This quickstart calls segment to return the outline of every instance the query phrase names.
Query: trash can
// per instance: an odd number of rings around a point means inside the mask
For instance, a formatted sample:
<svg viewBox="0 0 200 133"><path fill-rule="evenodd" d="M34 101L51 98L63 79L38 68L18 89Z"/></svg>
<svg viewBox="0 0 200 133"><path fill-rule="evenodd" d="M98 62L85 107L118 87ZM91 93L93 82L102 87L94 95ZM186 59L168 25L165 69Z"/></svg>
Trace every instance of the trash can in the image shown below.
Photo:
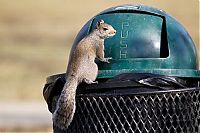
<svg viewBox="0 0 200 133"><path fill-rule="evenodd" d="M78 86L76 100L76 110L74 118L67 131L62 131L59 129L53 129L61 132L75 132L110 133L114 132L121 133L150 133L159 132L157 133L168 132L172 133L181 132L198 132L200 123L200 71L198 71L198 58L196 49L194 43L184 27L171 16L164 11L143 5L122 5L105 10L100 13L87 22L83 27L77 36L74 42L74 46L95 27L96 22L101 19L110 24L117 30L117 34L112 38L105 41L105 57L113 57L109 64L102 63L96 60L99 70L97 81L100 83L88 85L83 83ZM43 92L44 96L48 104L49 110L53 113L58 98L65 82L65 78L64 74L49 76Z"/></svg>

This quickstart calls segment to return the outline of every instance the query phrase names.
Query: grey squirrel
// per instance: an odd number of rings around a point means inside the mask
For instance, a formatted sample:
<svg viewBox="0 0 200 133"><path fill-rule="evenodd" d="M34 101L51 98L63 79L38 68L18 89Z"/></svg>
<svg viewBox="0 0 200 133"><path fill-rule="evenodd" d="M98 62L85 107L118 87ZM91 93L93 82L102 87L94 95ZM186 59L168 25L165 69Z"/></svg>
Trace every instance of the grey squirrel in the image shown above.
<svg viewBox="0 0 200 133"><path fill-rule="evenodd" d="M79 83L84 82L88 84L97 83L96 79L98 72L98 68L96 63L95 62L95 58L98 58L100 61L109 63L109 59L113 59L111 57L107 58L104 57L104 41L106 38L114 36L116 34L116 30L110 25L106 23L105 24L103 20L101 20L97 22L96 27L90 34L85 37L79 42L71 53L67 70L66 75L66 82L64 86L60 96L57 103L56 108L53 114L53 125L61 129L67 129L73 119L73 118L75 111L76 106L75 105L75 101L76 89Z"/></svg>

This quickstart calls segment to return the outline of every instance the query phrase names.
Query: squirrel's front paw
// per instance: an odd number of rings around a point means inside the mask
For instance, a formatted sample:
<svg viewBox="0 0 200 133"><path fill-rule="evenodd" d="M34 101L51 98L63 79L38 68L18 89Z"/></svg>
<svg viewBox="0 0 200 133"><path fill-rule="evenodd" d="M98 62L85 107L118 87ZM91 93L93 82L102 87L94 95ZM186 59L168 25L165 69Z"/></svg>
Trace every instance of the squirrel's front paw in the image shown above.
<svg viewBox="0 0 200 133"><path fill-rule="evenodd" d="M110 63L109 60L113 58L111 57L107 57L109 58L104 58L105 60L105 62Z"/></svg>

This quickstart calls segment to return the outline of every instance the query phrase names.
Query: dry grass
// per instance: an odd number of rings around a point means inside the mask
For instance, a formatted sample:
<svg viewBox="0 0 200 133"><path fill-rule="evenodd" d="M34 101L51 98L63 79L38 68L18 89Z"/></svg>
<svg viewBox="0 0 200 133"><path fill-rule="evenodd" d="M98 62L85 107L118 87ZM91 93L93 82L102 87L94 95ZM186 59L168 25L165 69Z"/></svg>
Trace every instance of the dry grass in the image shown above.
<svg viewBox="0 0 200 133"><path fill-rule="evenodd" d="M98 1L89 0L83 1L74 1L64 0L60 1L54 0L42 0L38 1L32 0L15 0L11 1L5 0L0 0L0 60L1 58L0 67L0 100L17 99L22 100L26 99L37 100L35 99L42 100L42 88L45 82L45 78L49 75L56 73L64 72L66 68L69 50L75 36L86 21L99 12L109 7L134 2L130 0L120 1L104 1L106 0ZM157 1L153 0L141 1L138 0L133 3L141 3L155 7L161 8L174 16L184 25L191 35L197 45L198 43L199 34L198 27L198 0L176 0L165 0Z"/></svg>

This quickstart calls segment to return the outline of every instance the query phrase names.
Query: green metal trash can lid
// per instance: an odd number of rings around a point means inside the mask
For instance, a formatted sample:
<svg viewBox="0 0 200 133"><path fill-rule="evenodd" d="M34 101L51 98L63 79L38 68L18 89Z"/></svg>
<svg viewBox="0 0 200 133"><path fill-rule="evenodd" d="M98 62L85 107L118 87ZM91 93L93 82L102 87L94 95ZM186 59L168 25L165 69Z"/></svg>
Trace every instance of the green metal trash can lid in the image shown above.
<svg viewBox="0 0 200 133"><path fill-rule="evenodd" d="M182 77L199 77L200 75L198 70L198 60L197 51L194 43L192 39L188 33L182 25L174 18L162 10L147 6L143 5L122 5L110 8L98 14L88 21L83 27L78 34L74 42L73 47L83 38L91 32L95 27L96 22L102 19L107 23L111 24L117 31L117 34L113 37L105 40L105 56L114 58L110 62L110 64L104 63L97 61L99 72L98 78L110 78L121 73L128 72L144 72L168 75Z"/></svg>
<svg viewBox="0 0 200 133"><path fill-rule="evenodd" d="M111 78L119 74L126 73L150 73L164 75L180 77L196 78L200 78L200 72L199 70L185 69L142 69L138 70L134 69L124 69L120 70L100 70L98 74L98 78Z"/></svg>

